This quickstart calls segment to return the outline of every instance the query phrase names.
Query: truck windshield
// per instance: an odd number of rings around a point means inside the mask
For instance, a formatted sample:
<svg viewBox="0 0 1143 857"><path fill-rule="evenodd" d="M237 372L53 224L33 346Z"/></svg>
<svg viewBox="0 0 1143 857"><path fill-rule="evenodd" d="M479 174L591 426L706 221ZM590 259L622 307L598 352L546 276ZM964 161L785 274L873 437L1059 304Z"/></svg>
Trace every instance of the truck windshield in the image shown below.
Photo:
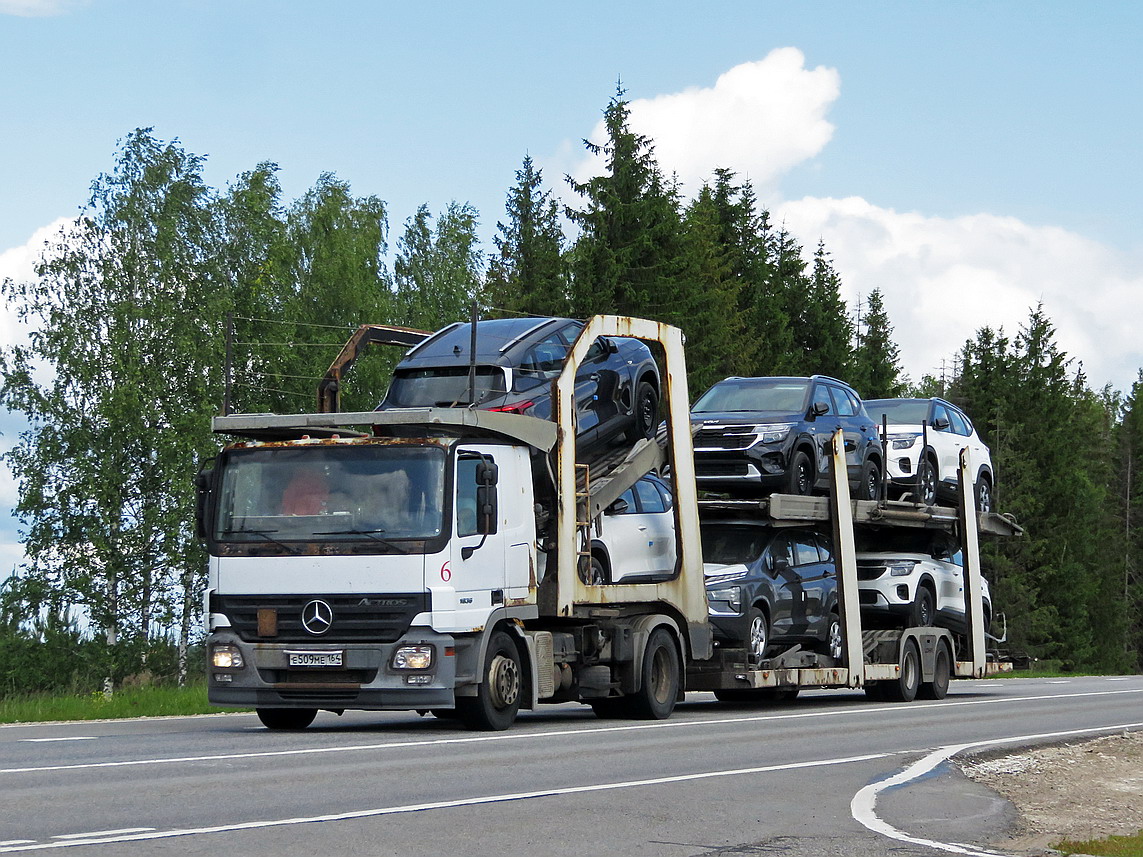
<svg viewBox="0 0 1143 857"><path fill-rule="evenodd" d="M332 445L294 449L279 447L232 451L224 460L214 538L222 542L347 541L409 539L424 540L439 536L443 525L444 450L434 447L367 445Z"/></svg>

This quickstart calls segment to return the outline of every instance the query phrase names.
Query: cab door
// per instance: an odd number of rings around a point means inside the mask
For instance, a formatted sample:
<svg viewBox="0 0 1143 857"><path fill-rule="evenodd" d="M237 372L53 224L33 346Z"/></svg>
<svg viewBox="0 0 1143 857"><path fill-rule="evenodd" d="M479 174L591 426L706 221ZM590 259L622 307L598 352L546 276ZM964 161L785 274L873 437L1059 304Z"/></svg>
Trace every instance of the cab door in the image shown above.
<svg viewBox="0 0 1143 857"><path fill-rule="evenodd" d="M441 570L441 582L450 585L455 591L459 609L493 606L499 592L501 604L506 586L505 539L501 525L502 514L497 501L497 484L489 474L498 470L495 453L473 449L460 449L455 460L454 481L454 505L451 523L453 531L451 556L448 571Z"/></svg>

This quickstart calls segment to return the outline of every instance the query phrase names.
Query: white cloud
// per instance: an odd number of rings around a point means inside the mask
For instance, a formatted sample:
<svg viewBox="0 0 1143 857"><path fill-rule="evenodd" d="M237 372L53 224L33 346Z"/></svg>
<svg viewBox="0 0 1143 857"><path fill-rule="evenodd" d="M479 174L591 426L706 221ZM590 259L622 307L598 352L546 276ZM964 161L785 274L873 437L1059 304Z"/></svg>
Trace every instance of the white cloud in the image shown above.
<svg viewBox="0 0 1143 857"><path fill-rule="evenodd" d="M1143 269L1104 244L1058 227L1034 227L1014 218L988 214L943 218L883 209L860 198L807 198L783 204L775 213L810 250L822 237L843 280L844 295L851 304L874 288L881 288L906 370L915 380L926 373L939 374L942 359L948 359L983 326L1001 328L1013 336L1039 302L1056 328L1056 344L1074 359L1073 369L1081 360L1090 385L1097 388L1108 382L1120 390L1129 389L1143 363L1143 344L1137 334L1137 319L1143 316Z"/></svg>
<svg viewBox="0 0 1143 857"><path fill-rule="evenodd" d="M681 92L630 101L630 128L653 139L658 162L666 174L677 173L688 195L697 190L703 180L709 180L715 167L729 167L764 191L784 172L819 153L832 137L834 127L824 116L839 94L841 81L836 70L820 67L807 69L802 51L789 47L772 50L764 59L735 66L720 76L711 88L691 87ZM581 180L603 169L601 159L585 154L566 171ZM602 120L587 137L599 144L607 140ZM557 159L567 158L566 148Z"/></svg>
<svg viewBox="0 0 1143 857"><path fill-rule="evenodd" d="M91 0L0 0L0 14L6 14L24 17L45 17L63 14L87 4Z"/></svg>
<svg viewBox="0 0 1143 857"><path fill-rule="evenodd" d="M62 218L35 231L25 244L0 252L0 283L9 278L16 283L30 281L35 278L34 267L41 257L45 248L45 244L58 236L62 228L70 222L68 218ZM0 347L10 346L24 341L26 334L25 326L20 322L14 307L6 301L0 300Z"/></svg>

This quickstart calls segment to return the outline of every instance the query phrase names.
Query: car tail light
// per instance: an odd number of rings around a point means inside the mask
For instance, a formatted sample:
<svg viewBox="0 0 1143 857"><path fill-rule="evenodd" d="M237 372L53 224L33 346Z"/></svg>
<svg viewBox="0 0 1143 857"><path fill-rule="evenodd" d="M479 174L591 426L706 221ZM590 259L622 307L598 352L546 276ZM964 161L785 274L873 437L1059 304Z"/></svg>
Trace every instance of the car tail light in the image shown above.
<svg viewBox="0 0 1143 857"><path fill-rule="evenodd" d="M533 406L534 402L529 400L515 404L491 408L487 410L494 412L513 413L522 414Z"/></svg>

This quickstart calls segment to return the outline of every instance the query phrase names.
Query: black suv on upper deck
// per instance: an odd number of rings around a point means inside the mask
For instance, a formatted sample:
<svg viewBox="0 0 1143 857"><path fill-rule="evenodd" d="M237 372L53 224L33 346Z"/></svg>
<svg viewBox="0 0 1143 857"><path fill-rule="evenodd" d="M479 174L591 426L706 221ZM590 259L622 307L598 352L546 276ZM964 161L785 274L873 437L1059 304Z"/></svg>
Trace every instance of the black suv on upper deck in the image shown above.
<svg viewBox="0 0 1143 857"><path fill-rule="evenodd" d="M697 481L701 489L743 495L777 493L808 494L827 487L829 476L829 442L836 428L843 429L850 486L859 499L874 499L878 494L883 466L879 434L856 392L843 382L823 375L808 377L731 377L717 383L697 400L691 411Z"/></svg>

